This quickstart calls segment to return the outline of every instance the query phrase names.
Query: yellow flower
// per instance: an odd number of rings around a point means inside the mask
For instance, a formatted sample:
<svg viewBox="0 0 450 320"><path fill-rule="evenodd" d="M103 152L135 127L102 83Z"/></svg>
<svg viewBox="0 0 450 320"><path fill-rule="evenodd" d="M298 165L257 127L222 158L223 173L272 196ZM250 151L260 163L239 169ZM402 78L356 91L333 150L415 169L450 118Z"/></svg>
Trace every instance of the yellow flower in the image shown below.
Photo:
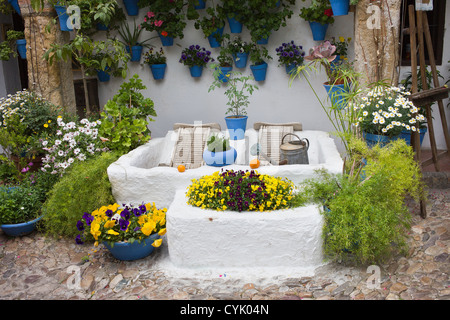
<svg viewBox="0 0 450 320"><path fill-rule="evenodd" d="M105 228L111 228L115 226L115 222L114 220L111 220L107 221L104 225Z"/></svg>
<svg viewBox="0 0 450 320"><path fill-rule="evenodd" d="M48 123L51 123L52 121L53 120L48 120Z"/></svg>
<svg viewBox="0 0 450 320"><path fill-rule="evenodd" d="M143 226L141 230L144 235L148 236L152 233L156 226L156 223L154 221L150 220L151 221L146 222Z"/></svg>
<svg viewBox="0 0 450 320"><path fill-rule="evenodd" d="M48 128L48 124L47 123L43 125L45 126L43 127Z"/></svg>
<svg viewBox="0 0 450 320"><path fill-rule="evenodd" d="M163 236L166 232L166 228L162 228L164 229L162 229L157 233L161 236Z"/></svg>
<svg viewBox="0 0 450 320"><path fill-rule="evenodd" d="M119 233L111 229L107 231L108 234L115 235L119 235Z"/></svg>
<svg viewBox="0 0 450 320"><path fill-rule="evenodd" d="M159 239L155 240L152 244L152 246L156 248L159 247L162 243L162 239Z"/></svg>
<svg viewBox="0 0 450 320"><path fill-rule="evenodd" d="M339 38L340 42L345 42L345 38L341 36Z"/></svg>
<svg viewBox="0 0 450 320"><path fill-rule="evenodd" d="M96 241L98 238L101 234L100 228L100 224L94 220L91 224L91 227L90 232Z"/></svg>

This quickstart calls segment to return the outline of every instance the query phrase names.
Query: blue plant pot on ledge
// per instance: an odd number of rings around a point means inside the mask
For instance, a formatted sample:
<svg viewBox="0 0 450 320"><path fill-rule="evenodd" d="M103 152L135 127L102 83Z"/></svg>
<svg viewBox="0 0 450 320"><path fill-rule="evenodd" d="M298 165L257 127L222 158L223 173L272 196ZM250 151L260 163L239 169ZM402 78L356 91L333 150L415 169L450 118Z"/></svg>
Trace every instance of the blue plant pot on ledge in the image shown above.
<svg viewBox="0 0 450 320"><path fill-rule="evenodd" d="M167 64L153 64L155 65L150 65L150 66L154 80L159 80L163 79L165 75L165 71L167 66Z"/></svg>
<svg viewBox="0 0 450 320"><path fill-rule="evenodd" d="M212 152L207 149L206 148L203 154L203 158L205 162L208 166L220 167L233 164L236 160L237 156L237 150L232 147L230 147L230 149L226 151L220 152Z"/></svg>
<svg viewBox="0 0 450 320"><path fill-rule="evenodd" d="M123 0L127 13L130 16L137 16L139 12L138 1L140 0Z"/></svg>
<svg viewBox="0 0 450 320"><path fill-rule="evenodd" d="M127 242L117 242L112 246L105 242L103 243L114 257L119 260L128 261L136 260L144 258L150 255L154 250L156 248L151 245L156 240L161 237L156 233L148 237L140 243L136 241L131 244Z"/></svg>
<svg viewBox="0 0 450 320"><path fill-rule="evenodd" d="M15 10L20 16L21 14L21 12L20 7L18 3L18 0L8 0L8 1L10 4Z"/></svg>
<svg viewBox="0 0 450 320"><path fill-rule="evenodd" d="M313 37L313 40L316 41L323 41L325 38L328 27L328 24L323 24L316 22L309 22Z"/></svg>
<svg viewBox="0 0 450 320"><path fill-rule="evenodd" d="M20 39L16 41L17 49L17 50L19 54L22 59L26 59L26 51L27 53L26 46L26 40L24 39Z"/></svg>
<svg viewBox="0 0 450 320"><path fill-rule="evenodd" d="M245 134L248 116L241 116L237 117L231 116L227 116L229 117L225 117L226 124L229 132L230 140L241 140L245 138Z"/></svg>
<svg viewBox="0 0 450 320"><path fill-rule="evenodd" d="M203 69L203 67L201 66L195 65L191 67L189 67L190 73L192 77L197 78L201 77Z"/></svg>
<svg viewBox="0 0 450 320"><path fill-rule="evenodd" d="M37 223L42 219L42 216L38 218L28 222L16 224L6 224L0 225L0 227L3 231L6 234L10 236L23 236L29 234L35 230L36 228Z"/></svg>
<svg viewBox="0 0 450 320"><path fill-rule="evenodd" d="M73 28L69 28L68 25L69 16L68 15L66 11L66 6L55 5L54 7L57 13L59 19L60 27L61 31L73 31Z"/></svg>
<svg viewBox="0 0 450 320"><path fill-rule="evenodd" d="M390 142L399 138L398 136L392 137L390 137L382 135L373 134L365 132L363 132L363 137L369 147L372 147L378 144L382 147L387 145Z"/></svg>

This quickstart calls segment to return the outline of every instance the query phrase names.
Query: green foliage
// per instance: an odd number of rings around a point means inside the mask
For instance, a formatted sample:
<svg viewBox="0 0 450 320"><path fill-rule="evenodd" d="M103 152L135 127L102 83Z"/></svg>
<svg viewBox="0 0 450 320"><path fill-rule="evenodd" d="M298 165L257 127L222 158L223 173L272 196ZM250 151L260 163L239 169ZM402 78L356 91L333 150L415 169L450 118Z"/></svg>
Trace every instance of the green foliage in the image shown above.
<svg viewBox="0 0 450 320"><path fill-rule="evenodd" d="M225 27L225 20L217 11L214 7L208 7L206 10L207 16L203 16L202 18L195 21L194 25L197 30L200 29L203 31L205 37L209 36L218 29ZM221 43L222 40L219 34L216 34L216 40Z"/></svg>
<svg viewBox="0 0 450 320"><path fill-rule="evenodd" d="M145 143L150 139L150 132L147 126L149 121L155 121L148 116L156 116L153 100L144 97L141 91L146 89L138 75L136 73L129 81L122 84L117 94L110 100L106 104L102 113L102 122L99 131L99 135L107 140L106 144L109 149L124 154Z"/></svg>
<svg viewBox="0 0 450 320"><path fill-rule="evenodd" d="M263 46L259 45L255 43L252 43L250 49L249 53L249 57L250 61L252 61L254 65L257 65L262 64L267 60L273 59L269 54L267 48Z"/></svg>
<svg viewBox="0 0 450 320"><path fill-rule="evenodd" d="M167 60L167 58L165 56L163 48L161 47L159 51L157 51L152 48L149 49L144 55L144 63L149 64L147 65L160 64L165 64Z"/></svg>
<svg viewBox="0 0 450 320"><path fill-rule="evenodd" d="M309 22L317 22L323 24L334 24L334 18L332 14L331 6L328 0L313 0L310 7L305 7L301 8L300 17ZM304 1L306 0L301 0Z"/></svg>
<svg viewBox="0 0 450 320"><path fill-rule="evenodd" d="M136 27L136 22L134 20L134 25L132 30L130 30L130 28L127 22L124 22L118 32L122 38L125 45L129 46L129 47L141 45L139 46L149 46L145 44L145 43L151 39L147 39L143 41L139 41L140 36L143 30L143 29L137 26Z"/></svg>
<svg viewBox="0 0 450 320"><path fill-rule="evenodd" d="M216 134L212 134L208 139L207 143L207 147L208 151L213 152L224 152L229 150L230 148L230 144L229 139L222 135Z"/></svg>
<svg viewBox="0 0 450 320"><path fill-rule="evenodd" d="M230 75L225 93L228 99L227 105L230 107L226 110L226 114L231 114L235 116L245 115L247 114L246 109L250 102L249 97L254 91L260 89L255 85L248 82L253 79L255 79L251 76L245 76L240 72L233 71L229 73ZM221 87L222 82L219 79L220 70L214 63L211 67L214 71L214 80L208 91L209 92Z"/></svg>
<svg viewBox="0 0 450 320"><path fill-rule="evenodd" d="M38 192L33 188L21 184L11 187L0 187L0 224L14 224L27 222L35 219L40 215L42 202Z"/></svg>
<svg viewBox="0 0 450 320"><path fill-rule="evenodd" d="M406 195L410 195L416 200L420 199L422 193L420 168L414 160L412 149L402 140L394 141L386 146L369 149L362 140L352 140L351 147L354 155L344 174L334 175L324 170L318 171L318 178L306 180L301 186L305 196L312 201L324 205L325 209L323 213L325 218L323 233L325 254L331 260L353 262L357 264L378 263L392 256L398 250L404 254L407 249L407 240L411 217L404 201Z"/></svg>
<svg viewBox="0 0 450 320"><path fill-rule="evenodd" d="M12 161L6 157L2 154L0 154L0 183L5 184L9 184L17 182L19 177L20 173Z"/></svg>
<svg viewBox="0 0 450 320"><path fill-rule="evenodd" d="M42 210L45 215L42 221L42 225L46 233L53 236L58 236L75 237L78 233L76 224L83 212L91 212L100 207L115 202L111 192L111 187L107 173L108 166L118 159L119 155L107 152L87 161L74 163L69 170L53 187L50 191Z"/></svg>
<svg viewBox="0 0 450 320"><path fill-rule="evenodd" d="M6 34L6 40L1 42L0 45L0 60L10 61L11 55L12 53L13 57L17 57L17 51L16 40L23 39L25 38L24 33L23 31L8 30Z"/></svg>

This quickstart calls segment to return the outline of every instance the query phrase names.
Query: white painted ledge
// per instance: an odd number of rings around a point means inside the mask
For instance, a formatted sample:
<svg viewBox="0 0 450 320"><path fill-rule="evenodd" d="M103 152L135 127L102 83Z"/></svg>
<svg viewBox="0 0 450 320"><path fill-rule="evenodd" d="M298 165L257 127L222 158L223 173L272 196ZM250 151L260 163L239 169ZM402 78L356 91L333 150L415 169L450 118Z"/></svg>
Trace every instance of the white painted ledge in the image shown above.
<svg viewBox="0 0 450 320"><path fill-rule="evenodd" d="M178 190L166 215L167 227L167 237L170 261L176 266L182 268L240 268L245 267L262 268L299 268L312 271L323 264L322 247L322 235L323 218L317 205L312 205L291 209L268 212L238 212L226 211L220 212L198 208L188 205L184 190Z"/></svg>

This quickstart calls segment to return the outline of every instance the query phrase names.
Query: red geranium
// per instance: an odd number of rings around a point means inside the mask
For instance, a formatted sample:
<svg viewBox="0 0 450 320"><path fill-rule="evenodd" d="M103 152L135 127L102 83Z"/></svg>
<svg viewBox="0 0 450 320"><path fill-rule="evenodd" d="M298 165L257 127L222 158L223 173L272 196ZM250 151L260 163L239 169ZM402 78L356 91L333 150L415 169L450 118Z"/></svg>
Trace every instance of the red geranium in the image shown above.
<svg viewBox="0 0 450 320"><path fill-rule="evenodd" d="M325 15L329 17L333 16L333 12L331 8L330 9L326 9L324 12Z"/></svg>
<svg viewBox="0 0 450 320"><path fill-rule="evenodd" d="M161 34L161 35L165 37L169 34L165 31L162 31Z"/></svg>

